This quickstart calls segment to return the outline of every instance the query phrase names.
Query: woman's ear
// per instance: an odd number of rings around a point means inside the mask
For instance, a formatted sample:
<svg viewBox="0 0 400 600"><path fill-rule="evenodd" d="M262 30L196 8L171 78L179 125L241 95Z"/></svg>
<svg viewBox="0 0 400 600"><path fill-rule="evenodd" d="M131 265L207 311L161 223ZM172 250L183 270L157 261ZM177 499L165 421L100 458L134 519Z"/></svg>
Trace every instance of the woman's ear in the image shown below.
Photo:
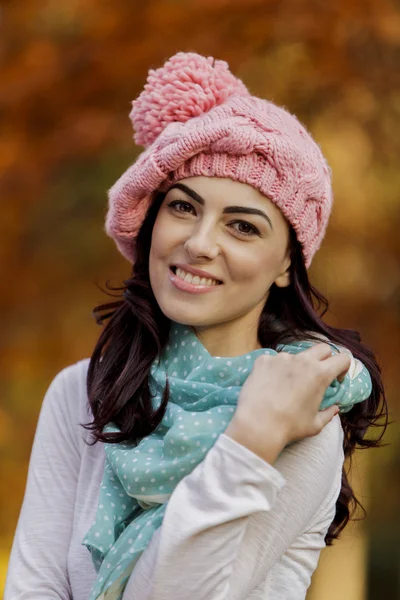
<svg viewBox="0 0 400 600"><path fill-rule="evenodd" d="M284 261L282 266L282 270L281 272L277 277L274 282L275 283L277 287L286 287L290 285L290 270L291 260L289 256L287 256Z"/></svg>

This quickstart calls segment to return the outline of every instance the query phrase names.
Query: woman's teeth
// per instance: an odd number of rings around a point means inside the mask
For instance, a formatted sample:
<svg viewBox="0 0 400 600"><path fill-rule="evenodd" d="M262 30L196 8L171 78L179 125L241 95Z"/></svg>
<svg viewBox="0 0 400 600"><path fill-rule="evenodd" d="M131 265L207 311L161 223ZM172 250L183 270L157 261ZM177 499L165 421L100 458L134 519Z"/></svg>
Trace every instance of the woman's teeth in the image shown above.
<svg viewBox="0 0 400 600"><path fill-rule="evenodd" d="M218 281L210 278L203 278L205 277L200 278L199 276L188 273L179 268L176 268L176 275L182 279L194 285L207 285L209 286L214 285L218 285Z"/></svg>

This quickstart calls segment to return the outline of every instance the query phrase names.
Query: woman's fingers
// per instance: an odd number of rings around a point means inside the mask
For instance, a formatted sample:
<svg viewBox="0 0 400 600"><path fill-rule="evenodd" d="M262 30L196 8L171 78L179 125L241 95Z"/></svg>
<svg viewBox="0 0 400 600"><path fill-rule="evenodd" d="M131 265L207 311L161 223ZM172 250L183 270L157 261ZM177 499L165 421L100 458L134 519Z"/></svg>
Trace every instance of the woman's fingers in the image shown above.
<svg viewBox="0 0 400 600"><path fill-rule="evenodd" d="M324 360L332 355L332 349L330 345L326 343L319 343L301 352L301 355L306 356L320 360Z"/></svg>
<svg viewBox="0 0 400 600"><path fill-rule="evenodd" d="M262 355L257 358L250 374L241 390L235 415L237 426L242 429L248 437L254 438L261 447L266 439L274 437L288 442L318 434L322 429L337 413L337 407L333 406L323 411L319 410L324 393L333 380L348 370L351 363L351 356L347 353L334 354L330 344L319 343L295 355L281 352L274 356Z"/></svg>
<svg viewBox="0 0 400 600"><path fill-rule="evenodd" d="M317 429L320 431L326 426L339 411L339 409L337 405L332 405L326 409L319 411L316 417L317 425Z"/></svg>
<svg viewBox="0 0 400 600"><path fill-rule="evenodd" d="M327 376L330 378L328 384L330 384L336 377L340 381L342 381L351 364L351 355L348 353L343 353L333 354L333 351L330 345L326 343L319 343L302 352L299 356L307 357L310 359L315 359L322 362Z"/></svg>
<svg viewBox="0 0 400 600"><path fill-rule="evenodd" d="M334 379L344 375L348 370L351 364L351 356L346 353L342 353L334 355L323 361L322 365L321 365L327 378L327 382L329 386Z"/></svg>
<svg viewBox="0 0 400 600"><path fill-rule="evenodd" d="M341 383L342 383L348 370L348 366L346 369L337 376L338 381Z"/></svg>

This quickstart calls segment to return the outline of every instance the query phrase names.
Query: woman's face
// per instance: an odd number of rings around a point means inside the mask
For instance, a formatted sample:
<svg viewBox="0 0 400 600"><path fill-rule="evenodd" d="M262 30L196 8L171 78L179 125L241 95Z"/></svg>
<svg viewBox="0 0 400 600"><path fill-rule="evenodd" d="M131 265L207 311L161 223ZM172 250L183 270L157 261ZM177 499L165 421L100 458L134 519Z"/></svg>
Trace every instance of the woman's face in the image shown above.
<svg viewBox="0 0 400 600"><path fill-rule="evenodd" d="M162 202L153 229L149 261L150 282L156 299L163 313L172 320L201 329L229 323L240 323L242 327L252 327L257 323L272 283L282 287L289 284L289 227L284 217L274 203L249 185L215 177L192 177L180 181L172 186Z"/></svg>

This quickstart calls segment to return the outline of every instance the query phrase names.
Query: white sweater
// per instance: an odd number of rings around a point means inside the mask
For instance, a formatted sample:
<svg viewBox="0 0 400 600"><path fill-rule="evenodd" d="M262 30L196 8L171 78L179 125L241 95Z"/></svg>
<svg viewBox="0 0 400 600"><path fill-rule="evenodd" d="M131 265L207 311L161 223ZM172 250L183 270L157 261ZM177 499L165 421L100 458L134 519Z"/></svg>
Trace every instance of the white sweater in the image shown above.
<svg viewBox="0 0 400 600"><path fill-rule="evenodd" d="M188 475L180 481L170 498L163 522L139 560L126 586L124 600L303 600L323 547L325 535L334 517L336 501L340 491L343 460L343 429L338 415L319 434L286 447L273 466L225 434L221 434L202 462ZM104 446L100 442L91 447L83 443L91 435L78 424L91 420L91 414L87 406L86 375L89 360L85 359L62 370L53 380L44 398L32 448L26 489L10 557L4 600L87 600L96 574L89 551L81 544L84 536L94 520L105 459Z"/></svg>

